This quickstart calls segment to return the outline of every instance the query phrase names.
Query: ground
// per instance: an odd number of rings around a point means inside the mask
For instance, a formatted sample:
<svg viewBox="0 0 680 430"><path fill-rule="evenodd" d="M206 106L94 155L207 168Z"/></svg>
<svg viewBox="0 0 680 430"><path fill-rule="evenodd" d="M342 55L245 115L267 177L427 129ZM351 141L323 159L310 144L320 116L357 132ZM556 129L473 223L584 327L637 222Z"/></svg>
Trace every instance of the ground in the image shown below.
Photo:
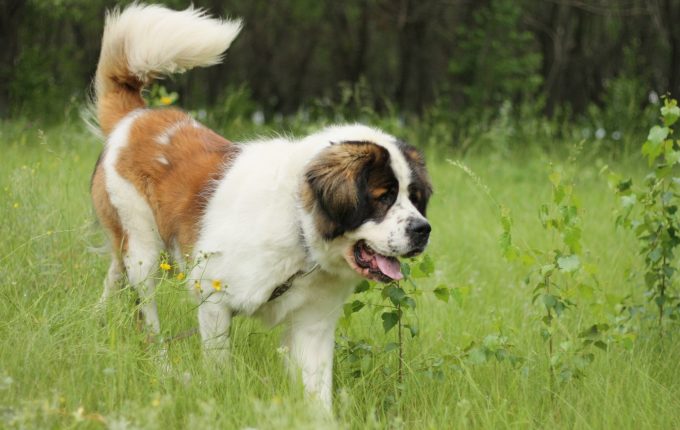
<svg viewBox="0 0 680 430"><path fill-rule="evenodd" d="M680 416L680 348L673 325L662 339L643 329L628 347L614 344L606 351L598 351L582 378L551 386L548 374L547 347L540 335L541 305L531 303L531 288L523 283L528 268L505 260L498 245L501 229L495 201L511 209L515 241L532 248L546 247L552 239L540 226L537 208L550 199L549 171L556 165L572 178L581 203L585 260L595 269L598 283L590 298L565 321L565 330L575 332L609 315L610 305L628 294L642 302L641 262L631 233L615 228L612 213L618 204L600 170L606 164L625 173L642 169L635 160L615 160L584 148L574 162L567 162L567 156L530 147L506 150L471 150L461 159L489 190L492 200L473 178L445 160L462 158L453 149L425 147L435 188L429 211L433 229L429 254L437 267L432 277L421 282L426 291L442 284L462 291L458 301L440 302L426 294L418 298L419 337L405 340L405 381L397 385L394 352L377 352L363 376L355 379L340 349L336 355L335 418L331 420L305 401L300 387L288 382L277 349L279 335L250 320L238 319L233 328L233 362L227 366L202 362L197 335L172 341L169 354L173 369L166 371L156 360L156 349L136 327L134 295L126 289L103 314L95 310L108 260L99 251L104 237L95 222L88 193L89 178L101 144L76 123L43 130L24 122L0 124L0 245L0 427L13 428L336 428L526 428L659 429L676 427ZM161 319L165 335L182 334L196 326L194 306L173 273L160 271L164 279L158 292ZM384 335L380 318L369 310L359 312L337 335L382 344L394 338L394 331ZM478 344L490 335L506 337L511 353L522 359L518 364L492 359L455 361L471 342ZM423 371L430 364L446 358L437 375Z"/></svg>

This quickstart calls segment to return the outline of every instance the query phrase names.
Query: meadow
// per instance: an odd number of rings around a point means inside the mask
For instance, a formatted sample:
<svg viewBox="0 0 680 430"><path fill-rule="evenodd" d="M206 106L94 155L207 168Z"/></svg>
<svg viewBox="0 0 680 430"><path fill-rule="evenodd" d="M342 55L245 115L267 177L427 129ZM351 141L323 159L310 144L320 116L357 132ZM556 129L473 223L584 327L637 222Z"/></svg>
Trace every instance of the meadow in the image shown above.
<svg viewBox="0 0 680 430"><path fill-rule="evenodd" d="M608 186L604 166L639 179L646 166L636 150L625 156L614 156L589 142L566 141L554 148L528 143L520 148L480 144L464 154L434 144L423 143L435 189L428 212L434 229L428 254L434 263L434 273L417 281L424 294L418 296L414 317L419 326L418 336L404 338L403 381L397 379L397 355L383 346L395 339L396 331L384 332L378 306L366 306L340 325L335 363L334 419L328 417L306 401L300 387L289 382L281 362L277 329L270 331L254 320L238 318L233 327L233 361L228 365L202 361L198 336L180 336L169 344L170 371L156 363L157 345L150 344L136 322L134 293L126 287L104 312L96 310L108 259L98 251L105 240L95 221L88 193L90 174L102 144L77 121L42 130L29 122L0 122L0 393L0 428L41 429L310 428L402 428L671 429L680 426L680 345L677 325L667 321L663 338L643 314L636 325L624 318L629 301L652 310L644 296L643 263L634 234L615 226L614 213L620 202ZM557 168L578 197L582 234L581 264L588 268L589 288L570 297L575 306L558 319L555 348L569 352L583 330L605 321L613 328L579 375L551 376L550 352L542 332L545 309L540 301L532 302L532 286L524 282L530 269L526 263L506 260L498 241L502 231L498 203L511 213L513 241L526 249L549 249L558 238L540 225L539 208L551 199L550 173ZM173 272L159 272L162 282L157 292L163 332L171 337L196 327L195 305ZM356 360L344 348L348 340L365 342L368 351ZM441 285L451 290L448 301L439 300L429 292ZM236 138L252 137L276 126L228 134ZM447 161L460 160L473 175Z"/></svg>

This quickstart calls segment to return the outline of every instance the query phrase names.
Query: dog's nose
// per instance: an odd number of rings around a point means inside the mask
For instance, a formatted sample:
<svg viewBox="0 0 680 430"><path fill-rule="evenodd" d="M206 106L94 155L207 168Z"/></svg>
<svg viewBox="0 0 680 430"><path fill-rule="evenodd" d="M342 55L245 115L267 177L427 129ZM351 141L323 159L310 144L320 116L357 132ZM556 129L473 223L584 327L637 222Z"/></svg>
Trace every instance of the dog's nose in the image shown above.
<svg viewBox="0 0 680 430"><path fill-rule="evenodd" d="M427 243L428 238L431 231L431 227L429 223L424 219L420 218L415 218L410 221L407 227L407 233L414 247L424 247Z"/></svg>

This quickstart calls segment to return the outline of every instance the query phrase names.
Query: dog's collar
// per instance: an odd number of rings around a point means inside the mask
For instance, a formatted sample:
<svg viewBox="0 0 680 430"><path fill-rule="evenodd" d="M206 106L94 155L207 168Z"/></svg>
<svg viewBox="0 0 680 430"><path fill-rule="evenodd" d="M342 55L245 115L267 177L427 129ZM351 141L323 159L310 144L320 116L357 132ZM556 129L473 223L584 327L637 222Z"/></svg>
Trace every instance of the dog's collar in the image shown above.
<svg viewBox="0 0 680 430"><path fill-rule="evenodd" d="M271 302L285 293L291 288L295 280L306 277L307 276L319 268L319 264L315 262L310 269L306 271L300 270L292 275L282 284L276 286L269 297L268 302ZM298 228L299 237L306 256L305 259L308 264L312 263L310 256L310 251L308 243L306 239L302 225L300 224Z"/></svg>
<svg viewBox="0 0 680 430"><path fill-rule="evenodd" d="M317 263L309 270L305 272L301 270L297 272L290 277L282 284L278 286L273 290L268 302L270 302L281 296L291 288L293 283L296 279L303 278L307 276L319 268L319 264Z"/></svg>

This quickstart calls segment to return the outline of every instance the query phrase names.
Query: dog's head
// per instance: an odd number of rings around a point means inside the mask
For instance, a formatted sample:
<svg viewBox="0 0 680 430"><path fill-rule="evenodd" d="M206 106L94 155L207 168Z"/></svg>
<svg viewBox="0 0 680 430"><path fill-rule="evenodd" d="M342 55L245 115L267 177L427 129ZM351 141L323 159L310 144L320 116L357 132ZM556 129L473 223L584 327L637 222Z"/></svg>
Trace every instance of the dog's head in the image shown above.
<svg viewBox="0 0 680 430"><path fill-rule="evenodd" d="M331 137L333 143L321 151L307 166L303 195L305 209L313 216L315 228L324 240L345 242L344 257L351 268L364 277L384 282L401 279L402 275L397 257L410 257L421 253L427 245L431 228L425 216L427 204L432 193L432 189L422 154L415 148L379 131L363 126L332 127L323 137Z"/></svg>

